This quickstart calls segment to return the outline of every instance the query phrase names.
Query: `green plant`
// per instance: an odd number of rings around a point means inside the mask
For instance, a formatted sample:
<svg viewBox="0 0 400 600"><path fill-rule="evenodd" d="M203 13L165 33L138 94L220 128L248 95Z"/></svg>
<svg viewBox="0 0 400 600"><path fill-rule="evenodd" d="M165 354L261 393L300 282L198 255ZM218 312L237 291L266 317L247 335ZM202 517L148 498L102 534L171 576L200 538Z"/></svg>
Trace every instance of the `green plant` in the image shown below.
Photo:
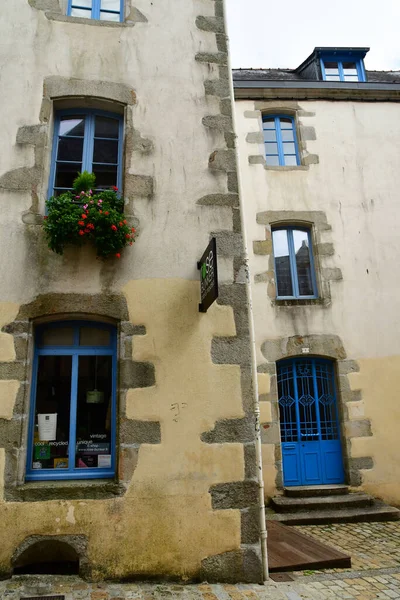
<svg viewBox="0 0 400 600"><path fill-rule="evenodd" d="M124 201L117 193L119 189L115 187L109 190L91 192L95 185L95 175L84 171L73 181L74 191L51 197L46 203L48 213L44 221L44 229L49 248L58 254L62 254L66 245L80 245L85 241L90 241L96 248L97 256L104 258L112 256L120 258L124 246L133 244L135 235L135 229L129 226L123 213Z"/></svg>

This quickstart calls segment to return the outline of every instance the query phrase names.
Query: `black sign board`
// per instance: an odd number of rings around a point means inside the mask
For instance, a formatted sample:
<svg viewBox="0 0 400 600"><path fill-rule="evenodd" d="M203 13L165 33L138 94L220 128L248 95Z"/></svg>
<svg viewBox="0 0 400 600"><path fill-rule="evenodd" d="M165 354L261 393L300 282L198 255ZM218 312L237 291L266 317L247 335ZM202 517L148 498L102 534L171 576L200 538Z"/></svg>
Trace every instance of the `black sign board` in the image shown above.
<svg viewBox="0 0 400 600"><path fill-rule="evenodd" d="M199 305L199 312L205 312L218 297L218 287L217 262L216 239L212 238L200 261L196 264L200 272L201 294L201 302Z"/></svg>

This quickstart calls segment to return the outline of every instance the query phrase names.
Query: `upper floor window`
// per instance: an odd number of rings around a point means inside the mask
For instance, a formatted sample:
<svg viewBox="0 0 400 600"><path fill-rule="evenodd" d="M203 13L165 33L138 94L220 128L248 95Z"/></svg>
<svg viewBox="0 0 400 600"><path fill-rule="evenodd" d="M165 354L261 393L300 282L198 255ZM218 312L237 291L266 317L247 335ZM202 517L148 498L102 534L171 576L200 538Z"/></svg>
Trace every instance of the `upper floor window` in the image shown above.
<svg viewBox="0 0 400 600"><path fill-rule="evenodd" d="M365 73L361 59L356 59L349 57L347 58L343 57L339 59L333 56L331 57L321 58L321 67L323 80L330 81L355 82L365 82Z"/></svg>
<svg viewBox="0 0 400 600"><path fill-rule="evenodd" d="M263 116L263 128L266 162L267 166L296 166L300 164L299 154L294 119L289 116L268 116Z"/></svg>
<svg viewBox="0 0 400 600"><path fill-rule="evenodd" d="M122 21L123 17L123 0L68 0L68 15L75 17L80 17L85 18L118 22Z"/></svg>
<svg viewBox="0 0 400 600"><path fill-rule="evenodd" d="M106 478L113 477L115 472L116 390L116 330L113 326L92 322L77 322L65 321L37 328L33 368L28 450L26 479L31 480Z"/></svg>
<svg viewBox="0 0 400 600"><path fill-rule="evenodd" d="M97 189L107 189L113 186L121 188L122 170L122 120L121 116L99 111L83 110L60 111L56 116L49 190L51 195L57 195L72 189L72 184L78 173L84 171L93 172L96 176L96 183Z"/></svg>
<svg viewBox="0 0 400 600"><path fill-rule="evenodd" d="M317 297L317 290L310 229L291 227L280 227L274 229L272 233L275 268L275 275L278 299L309 299Z"/></svg>

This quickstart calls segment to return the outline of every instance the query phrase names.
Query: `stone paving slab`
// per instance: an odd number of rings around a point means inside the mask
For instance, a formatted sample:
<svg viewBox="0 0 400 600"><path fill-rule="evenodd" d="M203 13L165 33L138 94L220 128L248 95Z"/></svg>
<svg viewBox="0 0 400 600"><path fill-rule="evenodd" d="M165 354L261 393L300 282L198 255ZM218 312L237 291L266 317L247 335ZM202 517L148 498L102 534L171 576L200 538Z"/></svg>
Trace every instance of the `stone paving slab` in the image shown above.
<svg viewBox="0 0 400 600"><path fill-rule="evenodd" d="M337 569L321 571L309 571L293 573L293 582L277 583L270 580L265 586L244 584L230 585L210 585L206 583L194 585L135 583L128 584L108 583L88 583L75 576L15 576L10 580L0 581L0 600L18 600L31 596L64 595L66 600L331 600L345 599L352 600L377 600L400 599L400 522L378 523L339 524L297 527L300 531L353 555L352 569Z"/></svg>

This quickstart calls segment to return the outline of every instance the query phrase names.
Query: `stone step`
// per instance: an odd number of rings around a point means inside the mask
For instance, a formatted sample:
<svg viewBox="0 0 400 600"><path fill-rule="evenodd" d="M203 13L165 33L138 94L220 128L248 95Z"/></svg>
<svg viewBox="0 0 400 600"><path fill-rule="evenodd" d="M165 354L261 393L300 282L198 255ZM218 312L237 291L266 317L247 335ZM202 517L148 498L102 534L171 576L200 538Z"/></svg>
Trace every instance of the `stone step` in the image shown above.
<svg viewBox="0 0 400 600"><path fill-rule="evenodd" d="M288 513L276 513L268 512L267 519L281 522L287 525L302 525L323 524L353 522L380 521L392 521L400 519L400 510L376 501L375 504L369 507L359 508L348 508L340 510L317 510Z"/></svg>
<svg viewBox="0 0 400 600"><path fill-rule="evenodd" d="M284 494L289 497L300 497L323 496L342 495L348 493L348 486L341 484L336 484L332 485L303 486L293 486L284 488Z"/></svg>
<svg viewBox="0 0 400 600"><path fill-rule="evenodd" d="M278 496L271 498L271 507L278 512L301 512L315 510L334 510L350 508L361 508L373 505L374 501L373 497L362 492L348 494L327 496L297 497Z"/></svg>

